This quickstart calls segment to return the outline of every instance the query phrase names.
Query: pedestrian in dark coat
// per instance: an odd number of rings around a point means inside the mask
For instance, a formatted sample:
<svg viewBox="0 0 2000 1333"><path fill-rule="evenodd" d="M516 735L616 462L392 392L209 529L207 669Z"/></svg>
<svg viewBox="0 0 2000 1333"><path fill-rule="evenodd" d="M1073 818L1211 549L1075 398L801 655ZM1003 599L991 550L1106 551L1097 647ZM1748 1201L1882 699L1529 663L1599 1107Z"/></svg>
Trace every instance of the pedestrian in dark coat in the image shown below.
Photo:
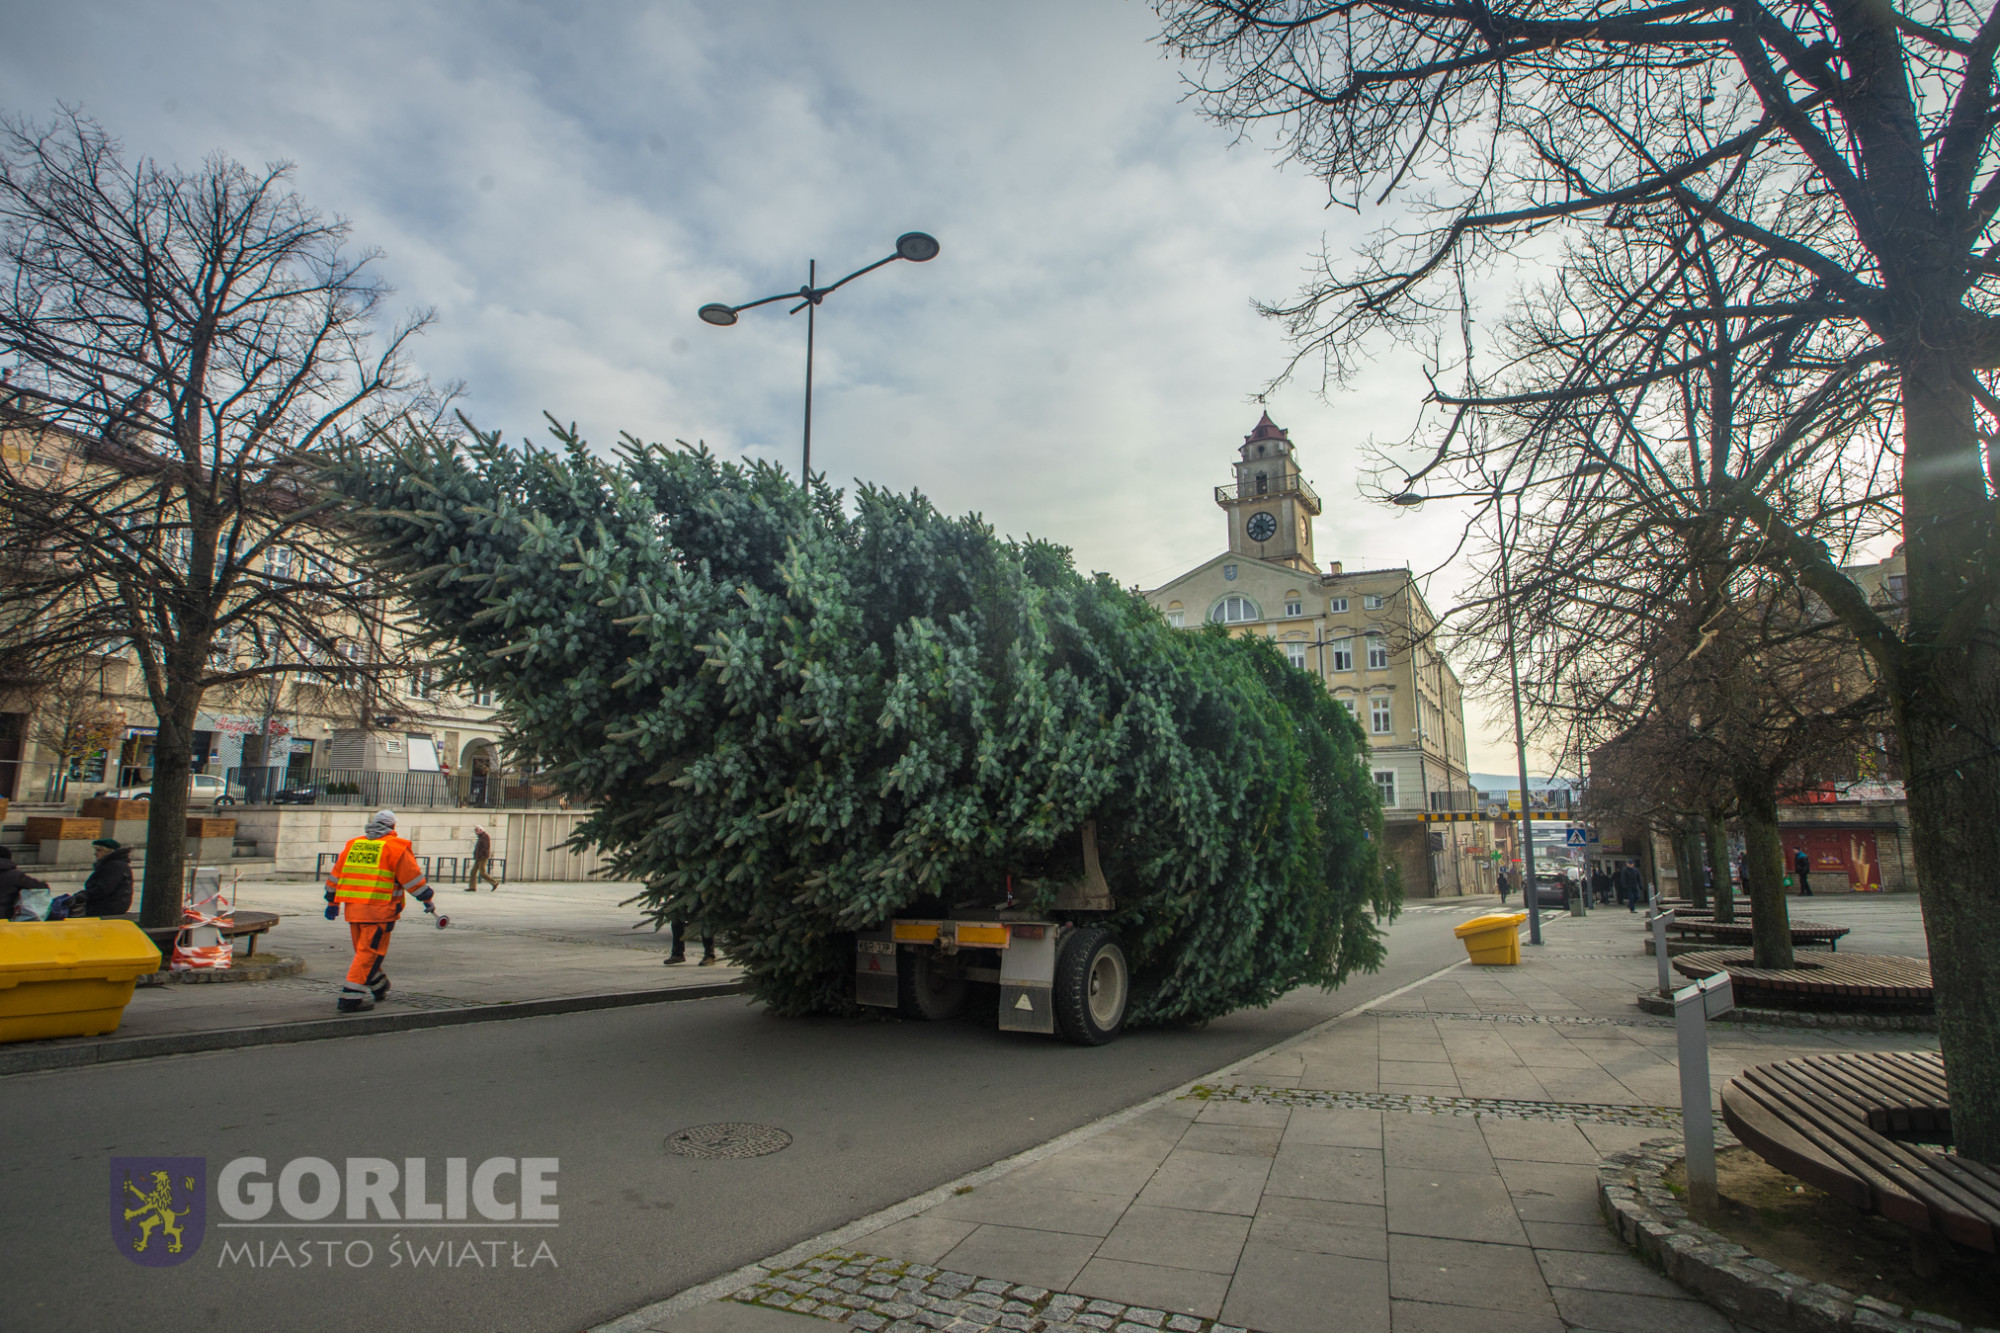
<svg viewBox="0 0 2000 1333"><path fill-rule="evenodd" d="M1504 907L1508 895L1511 890L1511 884L1508 874L1504 869L1497 873L1497 890Z"/></svg>
<svg viewBox="0 0 2000 1333"><path fill-rule="evenodd" d="M1591 876L1591 886L1594 897L1600 904L1609 905L1612 898L1612 878L1600 864L1593 869Z"/></svg>
<svg viewBox="0 0 2000 1333"><path fill-rule="evenodd" d="M134 891L130 849L109 838L101 838L92 843L96 860L78 901L73 900L71 915L97 917L119 916L130 911Z"/></svg>
<svg viewBox="0 0 2000 1333"><path fill-rule="evenodd" d="M1643 886L1639 872L1634 863L1628 862L1616 873L1615 882L1619 898L1628 906L1628 912L1635 912L1642 893Z"/></svg>
<svg viewBox="0 0 2000 1333"><path fill-rule="evenodd" d="M0 921L11 921L19 908L22 892L33 889L46 890L49 886L44 882L27 874L20 869L4 849L0 849Z"/></svg>
<svg viewBox="0 0 2000 1333"><path fill-rule="evenodd" d="M1802 846L1795 850L1794 859L1794 873L1802 895L1809 896L1813 894L1809 881L1811 862L1808 854Z"/></svg>

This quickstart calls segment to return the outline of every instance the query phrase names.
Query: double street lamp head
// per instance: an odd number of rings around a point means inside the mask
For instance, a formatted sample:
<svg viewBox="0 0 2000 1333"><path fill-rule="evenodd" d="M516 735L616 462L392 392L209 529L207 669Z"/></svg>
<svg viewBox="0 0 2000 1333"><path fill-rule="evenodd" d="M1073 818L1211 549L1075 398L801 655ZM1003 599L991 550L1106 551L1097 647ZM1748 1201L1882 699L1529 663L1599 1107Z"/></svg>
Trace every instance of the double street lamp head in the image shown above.
<svg viewBox="0 0 2000 1333"><path fill-rule="evenodd" d="M896 240L893 254L851 274L828 287L816 288L809 284L794 293L785 293L736 306L712 302L701 306L697 313L702 321L718 327L734 326L742 310L775 301L797 298L805 305L817 305L835 289L868 271L899 259L917 263L927 262L940 254L941 246L937 239L928 233L913 231L902 235Z"/></svg>

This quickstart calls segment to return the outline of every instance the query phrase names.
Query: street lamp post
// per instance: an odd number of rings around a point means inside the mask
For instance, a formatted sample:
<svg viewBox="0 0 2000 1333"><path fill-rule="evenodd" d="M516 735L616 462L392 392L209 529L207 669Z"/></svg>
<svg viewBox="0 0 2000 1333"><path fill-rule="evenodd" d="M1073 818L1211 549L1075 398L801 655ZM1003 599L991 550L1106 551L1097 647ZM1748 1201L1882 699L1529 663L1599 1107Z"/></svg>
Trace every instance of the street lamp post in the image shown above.
<svg viewBox="0 0 2000 1333"><path fill-rule="evenodd" d="M812 382L816 308L833 291L865 274L900 259L920 263L929 261L939 253L940 243L928 233L910 232L898 237L893 254L853 272L824 289L816 285L816 260L809 260L808 283L794 292L786 292L734 306L711 302L700 307L697 315L705 322L720 327L734 326L741 311L783 300L798 299L800 303L787 313L795 314L803 308L808 314L801 484L808 484L810 479L810 436L812 416Z"/></svg>
<svg viewBox="0 0 2000 1333"><path fill-rule="evenodd" d="M1515 620L1512 599L1504 514L1500 506L1500 487L1495 485L1495 506L1500 562L1501 595L1505 617L1505 651L1509 670L1521 803L1520 833L1522 849L1523 889L1529 915L1530 945L1543 944L1537 890L1534 878L1534 851L1532 841L1533 812L1529 786L1515 638ZM1392 503L1405 508L1420 505L1426 496L1407 490L1389 498Z"/></svg>

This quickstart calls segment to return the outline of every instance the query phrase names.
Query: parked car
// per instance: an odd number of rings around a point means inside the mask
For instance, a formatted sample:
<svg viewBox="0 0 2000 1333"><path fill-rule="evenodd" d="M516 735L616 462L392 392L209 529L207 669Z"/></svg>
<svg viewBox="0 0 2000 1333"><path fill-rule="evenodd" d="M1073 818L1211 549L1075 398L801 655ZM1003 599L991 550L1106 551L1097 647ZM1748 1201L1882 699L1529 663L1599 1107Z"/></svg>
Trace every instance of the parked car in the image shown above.
<svg viewBox="0 0 2000 1333"><path fill-rule="evenodd" d="M225 782L222 777L208 774L192 774L190 778L188 802L190 807L233 805L245 799L247 792L243 785ZM127 800L150 800L153 788L148 784L120 789L109 789L98 792L96 796Z"/></svg>
<svg viewBox="0 0 2000 1333"><path fill-rule="evenodd" d="M269 796L269 803L276 805L312 805L317 803L321 794L319 785L308 785L274 792Z"/></svg>
<svg viewBox="0 0 2000 1333"><path fill-rule="evenodd" d="M1569 901L1569 883L1561 874L1542 872L1536 875L1536 902L1538 906L1567 908Z"/></svg>

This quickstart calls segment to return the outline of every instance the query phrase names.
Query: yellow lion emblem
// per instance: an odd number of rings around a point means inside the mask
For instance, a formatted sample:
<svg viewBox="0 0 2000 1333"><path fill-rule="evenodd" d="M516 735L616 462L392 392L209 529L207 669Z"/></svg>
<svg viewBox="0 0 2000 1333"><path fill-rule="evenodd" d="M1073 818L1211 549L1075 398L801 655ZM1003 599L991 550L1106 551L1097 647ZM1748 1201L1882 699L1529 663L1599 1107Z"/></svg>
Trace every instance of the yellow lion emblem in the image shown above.
<svg viewBox="0 0 2000 1333"><path fill-rule="evenodd" d="M142 1191L128 1179L124 1189L140 1202L137 1207L125 1209L123 1215L128 1225L135 1219L141 1219L139 1236L131 1244L135 1253L146 1250L156 1228L168 1240L168 1253L179 1253L183 1247L183 1238L179 1220L189 1212L189 1208L175 1209L172 1183L169 1173L163 1170L151 1172L154 1184L150 1192ZM190 1179L187 1184L191 1190L193 1183Z"/></svg>

